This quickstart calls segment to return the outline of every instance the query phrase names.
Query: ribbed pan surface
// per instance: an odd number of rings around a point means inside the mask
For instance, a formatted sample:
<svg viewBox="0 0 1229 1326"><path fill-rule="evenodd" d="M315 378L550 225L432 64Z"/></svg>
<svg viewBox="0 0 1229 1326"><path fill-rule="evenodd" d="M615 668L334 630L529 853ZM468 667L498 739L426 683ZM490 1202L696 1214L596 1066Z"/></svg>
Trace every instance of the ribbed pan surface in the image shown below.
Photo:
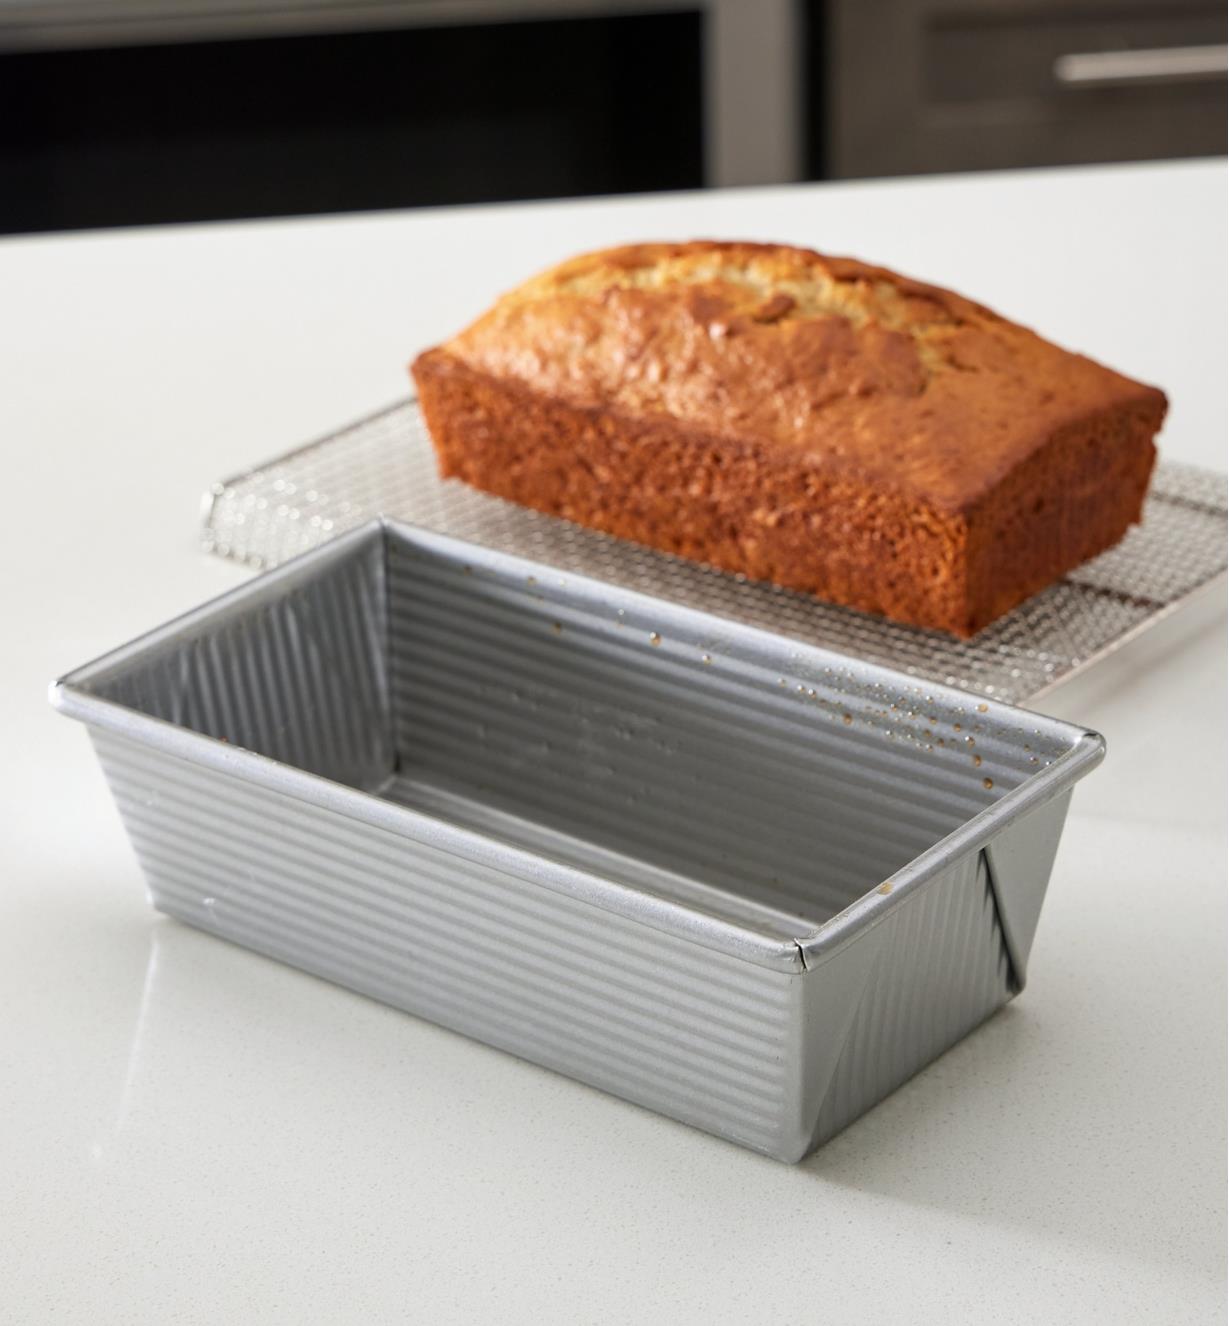
<svg viewBox="0 0 1229 1326"><path fill-rule="evenodd" d="M892 913L883 924L855 1013L845 1038L838 1063L824 1095L811 1144L825 1142L979 1024L1012 996L1011 971L983 853L972 853Z"/></svg>
<svg viewBox="0 0 1229 1326"><path fill-rule="evenodd" d="M144 713L350 786L369 789L379 786L394 771L394 756L387 687L387 620L383 549L371 540L368 545L240 613L209 618L90 685L96 694Z"/></svg>
<svg viewBox="0 0 1229 1326"><path fill-rule="evenodd" d="M569 863L632 874L639 884L727 917L754 916L761 926L797 934L800 920L818 927L1040 766L1042 760L996 732L974 703L955 716L918 688L896 693L785 659L724 637L719 623L697 638L691 619L657 616L624 594L603 603L573 592L567 577L530 577L495 564L467 565L433 544L393 534L388 551L391 706L399 772L385 794Z"/></svg>
<svg viewBox="0 0 1229 1326"><path fill-rule="evenodd" d="M426 845L187 763L109 733L95 732L95 745L158 908L193 924L707 1130L771 1153L779 1149L788 1064L785 1047L795 983L765 968L714 952Z"/></svg>

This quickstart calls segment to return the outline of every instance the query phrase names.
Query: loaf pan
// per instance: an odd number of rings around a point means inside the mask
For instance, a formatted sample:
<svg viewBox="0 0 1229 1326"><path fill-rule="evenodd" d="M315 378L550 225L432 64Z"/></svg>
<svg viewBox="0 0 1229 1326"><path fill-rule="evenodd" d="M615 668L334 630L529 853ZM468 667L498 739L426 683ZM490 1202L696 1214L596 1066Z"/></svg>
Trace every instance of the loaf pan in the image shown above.
<svg viewBox="0 0 1229 1326"><path fill-rule="evenodd" d="M763 1153L793 1162L824 1142L1019 993L1072 787L1104 754L1097 734L627 590L393 522L374 522L304 555L55 683L52 702L87 725L158 908L179 919Z"/></svg>

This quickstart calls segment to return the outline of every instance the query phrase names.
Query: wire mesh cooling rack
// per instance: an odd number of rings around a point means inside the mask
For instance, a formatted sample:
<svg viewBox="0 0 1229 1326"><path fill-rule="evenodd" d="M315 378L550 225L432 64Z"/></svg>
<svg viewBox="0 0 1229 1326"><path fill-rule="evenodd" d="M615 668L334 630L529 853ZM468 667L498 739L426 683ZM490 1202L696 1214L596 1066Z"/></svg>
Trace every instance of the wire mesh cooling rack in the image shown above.
<svg viewBox="0 0 1229 1326"><path fill-rule="evenodd" d="M206 496L203 546L214 554L257 568L270 567L382 514L675 601L930 679L1016 703L1035 698L1171 613L1199 589L1226 572L1226 476L1174 463L1158 465L1142 522L1117 546L1023 604L969 642L819 602L806 595L718 572L510 504L436 475L432 449L416 401L407 400L234 478L214 484Z"/></svg>

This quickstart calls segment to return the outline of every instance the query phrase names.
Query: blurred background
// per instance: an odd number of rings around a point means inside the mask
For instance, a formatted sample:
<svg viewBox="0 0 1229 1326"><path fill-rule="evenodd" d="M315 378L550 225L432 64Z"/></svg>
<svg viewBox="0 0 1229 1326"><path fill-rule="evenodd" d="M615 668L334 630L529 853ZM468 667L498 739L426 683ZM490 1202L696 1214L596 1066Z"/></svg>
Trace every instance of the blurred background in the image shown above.
<svg viewBox="0 0 1229 1326"><path fill-rule="evenodd" d="M0 0L0 234L564 196L1223 154L1226 149L1226 10L1218 0L669 0L32 0Z"/></svg>

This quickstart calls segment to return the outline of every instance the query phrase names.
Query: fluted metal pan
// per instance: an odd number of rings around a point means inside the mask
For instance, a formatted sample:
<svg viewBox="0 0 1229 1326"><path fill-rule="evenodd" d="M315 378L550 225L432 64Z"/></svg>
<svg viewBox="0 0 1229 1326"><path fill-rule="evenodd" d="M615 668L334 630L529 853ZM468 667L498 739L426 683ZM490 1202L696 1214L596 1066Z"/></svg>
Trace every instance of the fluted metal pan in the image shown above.
<svg viewBox="0 0 1229 1326"><path fill-rule="evenodd" d="M87 725L158 908L177 918L754 1149L794 1161L837 1132L1019 992L1072 787L1104 754L1097 734L655 598L402 524L376 521L298 558L55 683L52 702Z"/></svg>

